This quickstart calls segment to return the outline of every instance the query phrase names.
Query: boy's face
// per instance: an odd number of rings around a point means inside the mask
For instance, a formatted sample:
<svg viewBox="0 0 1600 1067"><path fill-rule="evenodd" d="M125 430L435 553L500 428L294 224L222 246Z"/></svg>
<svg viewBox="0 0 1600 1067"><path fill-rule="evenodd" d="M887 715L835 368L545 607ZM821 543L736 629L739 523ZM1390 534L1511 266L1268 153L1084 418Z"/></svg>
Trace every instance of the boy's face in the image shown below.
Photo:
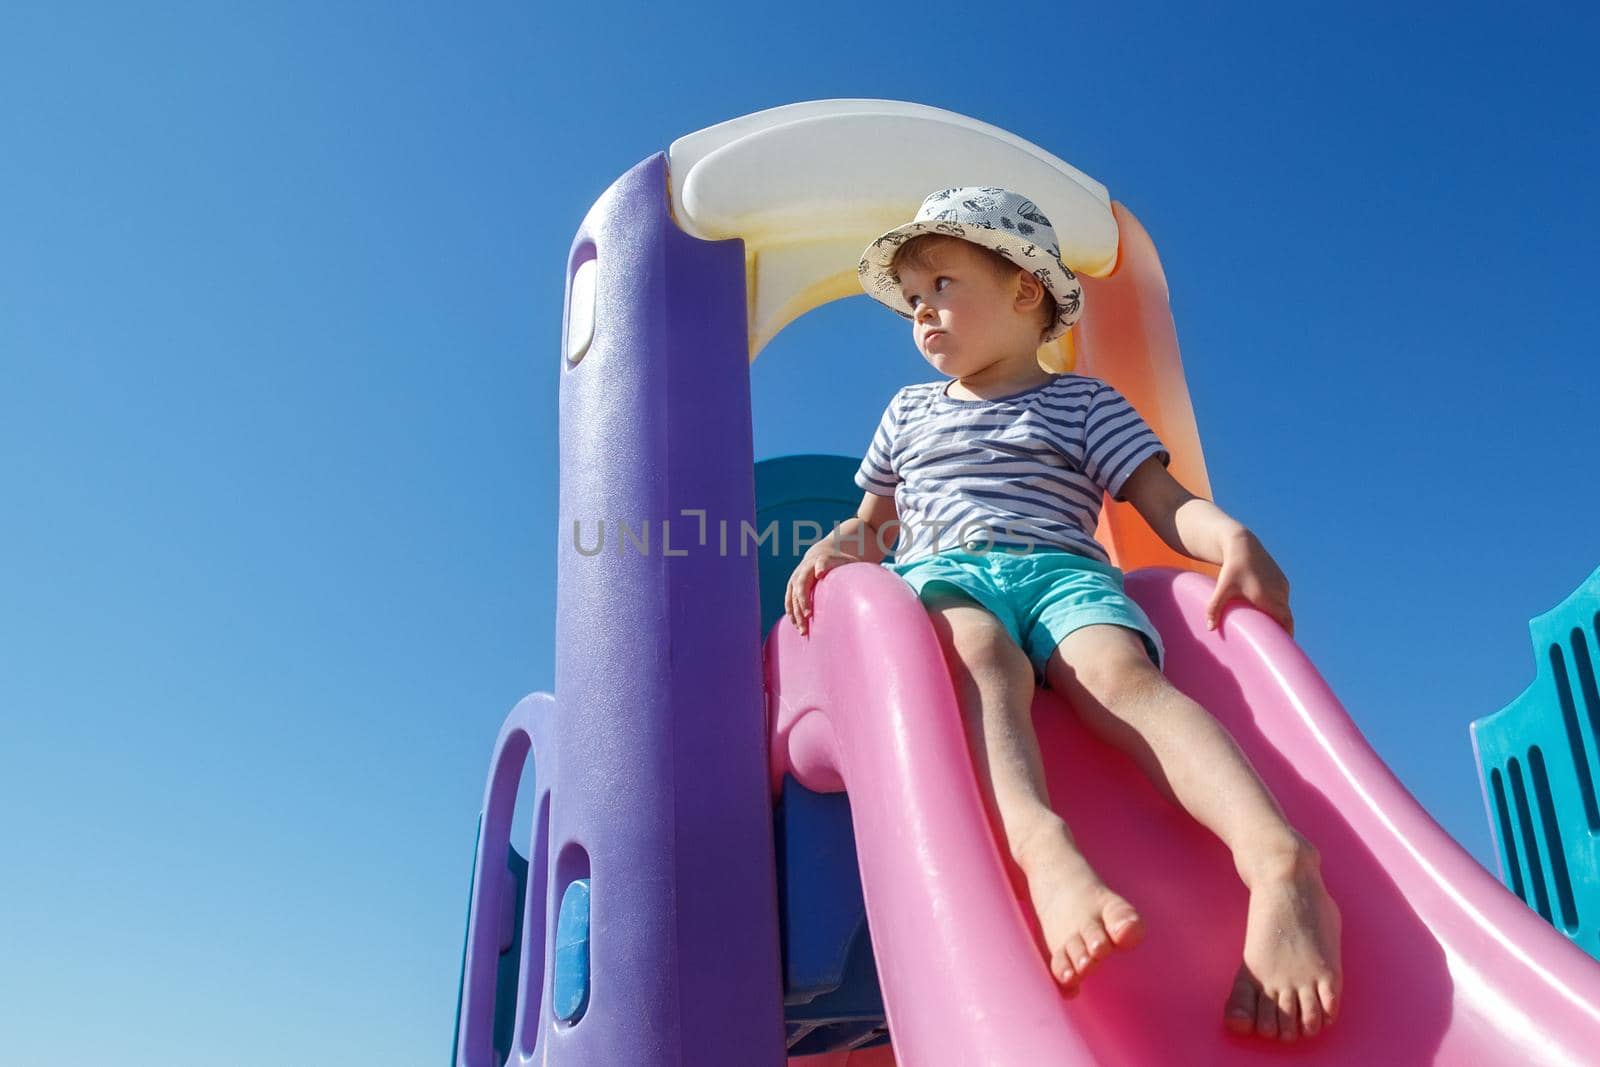
<svg viewBox="0 0 1600 1067"><path fill-rule="evenodd" d="M913 335L919 351L941 373L959 379L1005 358L1032 359L1039 345L1040 328L1038 303L1021 298L1020 271L998 272L982 250L966 241L953 239L928 244L925 267L905 265L898 268L902 294L913 308Z"/></svg>

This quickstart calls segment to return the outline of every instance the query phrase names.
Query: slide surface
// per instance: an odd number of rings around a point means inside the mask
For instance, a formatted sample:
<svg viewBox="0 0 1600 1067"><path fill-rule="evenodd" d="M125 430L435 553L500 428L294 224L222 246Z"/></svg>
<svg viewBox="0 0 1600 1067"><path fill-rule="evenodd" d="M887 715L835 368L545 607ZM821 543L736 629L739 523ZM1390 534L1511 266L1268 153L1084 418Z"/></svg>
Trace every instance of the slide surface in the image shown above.
<svg viewBox="0 0 1600 1067"><path fill-rule="evenodd" d="M907 1067L1014 1067L1019 1064L1248 1064L1293 1056L1298 1064L1586 1063L1600 1046L1600 966L1507 891L1434 822L1379 760L1299 647L1268 617L1244 604L1231 605L1216 633L1203 628L1211 578L1157 567L1128 574L1127 588L1164 634L1168 677L1227 726L1292 820L1322 851L1325 880L1343 915L1344 1003L1336 1026L1292 1046L1232 1034L1223 1025L1222 1008L1240 960L1248 897L1221 842L1162 797L1128 758L1090 736L1053 692L1038 692L1033 706L1053 802L1102 876L1140 908L1148 931L1141 946L1103 961L1073 1000L1060 997L983 807L941 652L921 605L903 581L879 567L851 564L818 583L812 632L804 639L784 620L771 631L765 650L774 783L789 772L810 789L849 793L866 904L894 1049L796 1061L819 1067L894 1063Z"/></svg>

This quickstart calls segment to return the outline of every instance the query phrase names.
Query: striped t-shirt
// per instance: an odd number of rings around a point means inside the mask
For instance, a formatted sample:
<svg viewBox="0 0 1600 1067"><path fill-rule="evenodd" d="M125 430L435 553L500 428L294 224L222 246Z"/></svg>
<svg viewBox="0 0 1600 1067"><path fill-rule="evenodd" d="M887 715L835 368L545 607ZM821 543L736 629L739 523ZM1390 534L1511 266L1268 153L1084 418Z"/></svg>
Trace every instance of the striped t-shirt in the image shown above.
<svg viewBox="0 0 1600 1067"><path fill-rule="evenodd" d="M900 389L890 401L854 480L865 491L895 498L900 526L895 558L902 563L961 547L1004 549L1019 555L1034 550L1068 550L1109 563L1106 552L1094 539L1104 492L1116 499L1127 477L1150 455L1168 465L1171 455L1140 415L1114 387L1095 378L1062 373L1040 386L993 400L963 400L945 395L946 382L917 383Z"/></svg>

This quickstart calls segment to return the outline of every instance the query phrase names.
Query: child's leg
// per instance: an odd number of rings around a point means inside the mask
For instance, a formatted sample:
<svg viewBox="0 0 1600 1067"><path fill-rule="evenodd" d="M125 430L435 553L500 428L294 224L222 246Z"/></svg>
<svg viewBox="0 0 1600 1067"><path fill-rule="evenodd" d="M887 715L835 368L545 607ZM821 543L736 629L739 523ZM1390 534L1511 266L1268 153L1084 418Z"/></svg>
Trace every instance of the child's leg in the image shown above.
<svg viewBox="0 0 1600 1067"><path fill-rule="evenodd" d="M972 747L981 790L999 818L1010 853L1028 879L1029 891L1051 954L1051 973L1074 996L1081 976L1115 947L1131 948L1143 933L1136 909L1104 885L1077 849L1064 821L1050 808L1040 752L1030 716L1034 685L1033 665L998 620L978 603L959 593L931 593L926 601L929 616L940 639Z"/></svg>
<svg viewBox="0 0 1600 1067"><path fill-rule="evenodd" d="M1049 657L1046 676L1051 688L1067 697L1088 729L1135 759L1160 789L1224 841L1232 852L1239 876L1252 891L1244 958L1224 1014L1230 1028L1293 1041L1300 1033L1313 1034L1336 1016L1341 979L1339 956L1340 913L1323 886L1316 849L1288 824L1284 814L1231 736L1205 709L1174 688L1152 664L1136 631L1119 626L1094 624L1068 634Z"/></svg>

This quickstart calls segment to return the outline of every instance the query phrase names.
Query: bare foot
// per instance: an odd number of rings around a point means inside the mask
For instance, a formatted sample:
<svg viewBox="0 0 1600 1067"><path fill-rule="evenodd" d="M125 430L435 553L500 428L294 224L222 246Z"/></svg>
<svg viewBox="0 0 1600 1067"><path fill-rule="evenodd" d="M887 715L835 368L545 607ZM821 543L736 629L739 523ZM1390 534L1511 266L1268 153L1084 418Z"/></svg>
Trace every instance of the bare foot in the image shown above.
<svg viewBox="0 0 1600 1067"><path fill-rule="evenodd" d="M1279 861L1263 865L1260 874L1249 881L1251 891L1243 959L1225 1008L1225 1024L1232 1032L1294 1042L1300 1035L1313 1036L1337 1019L1342 993L1340 954L1341 915L1322 882L1319 856L1308 846Z"/></svg>
<svg viewBox="0 0 1600 1067"><path fill-rule="evenodd" d="M1144 923L1132 905L1105 885L1064 832L1053 841L1037 844L1032 854L1018 861L1027 879L1030 895L1050 952L1050 971L1068 997L1077 996L1082 978L1115 949L1131 949L1143 938Z"/></svg>

